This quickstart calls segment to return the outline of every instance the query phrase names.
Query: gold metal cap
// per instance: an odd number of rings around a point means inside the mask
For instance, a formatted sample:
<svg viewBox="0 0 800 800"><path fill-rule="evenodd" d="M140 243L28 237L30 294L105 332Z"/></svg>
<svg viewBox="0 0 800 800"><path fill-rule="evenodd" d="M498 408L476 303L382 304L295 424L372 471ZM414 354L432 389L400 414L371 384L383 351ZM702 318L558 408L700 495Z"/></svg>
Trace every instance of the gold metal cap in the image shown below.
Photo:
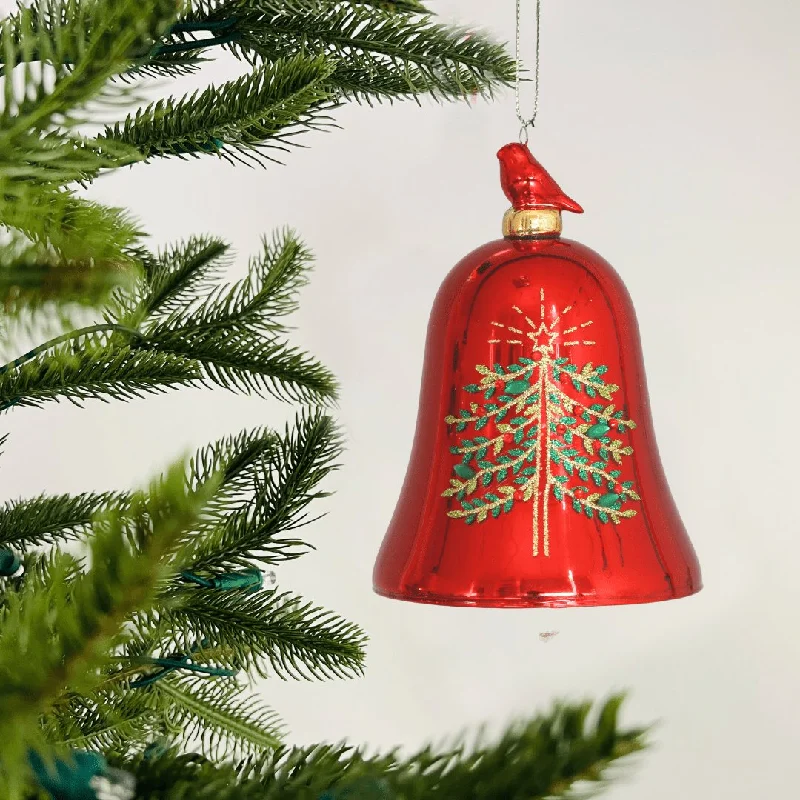
<svg viewBox="0 0 800 800"><path fill-rule="evenodd" d="M520 210L510 208L504 215L502 228L504 237L509 238L529 238L546 235L560 234L562 229L562 218L561 211L556 208L543 207L534 209Z"/></svg>

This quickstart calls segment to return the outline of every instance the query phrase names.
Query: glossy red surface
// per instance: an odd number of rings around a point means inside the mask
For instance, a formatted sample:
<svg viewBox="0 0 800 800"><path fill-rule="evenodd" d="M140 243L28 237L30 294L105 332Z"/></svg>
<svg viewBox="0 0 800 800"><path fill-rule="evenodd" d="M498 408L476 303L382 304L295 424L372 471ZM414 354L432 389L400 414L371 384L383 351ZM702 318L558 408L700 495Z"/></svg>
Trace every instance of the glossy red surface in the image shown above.
<svg viewBox="0 0 800 800"><path fill-rule="evenodd" d="M552 207L577 213L583 213L582 207L564 193L545 169L532 155L527 145L512 143L501 148L497 154L500 165L501 186L506 196L516 210L523 210L544 207Z"/></svg>
<svg viewBox="0 0 800 800"><path fill-rule="evenodd" d="M447 276L434 302L428 332L417 428L405 483L374 569L374 589L385 596L426 603L492 607L585 606L651 602L692 595L701 588L700 568L663 474L652 425L636 318L628 292L612 267L587 246L552 235L539 238L505 239L485 244L463 259Z"/></svg>

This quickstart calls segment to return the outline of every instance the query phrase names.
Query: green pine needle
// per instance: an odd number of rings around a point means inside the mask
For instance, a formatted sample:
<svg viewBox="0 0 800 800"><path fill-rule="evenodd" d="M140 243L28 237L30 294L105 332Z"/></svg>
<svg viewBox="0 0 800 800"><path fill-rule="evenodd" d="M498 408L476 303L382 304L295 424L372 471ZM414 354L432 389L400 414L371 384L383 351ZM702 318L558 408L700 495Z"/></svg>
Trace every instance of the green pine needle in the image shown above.
<svg viewBox="0 0 800 800"><path fill-rule="evenodd" d="M325 127L331 123L326 111L330 106L331 93L324 84L335 68L323 57L310 58L302 55L292 55L255 69L252 73L218 87L210 87L183 100L161 100L139 111L123 123L106 128L106 137L137 147L144 156L197 156L209 152L248 161L275 160L267 150L287 150L299 132Z"/></svg>
<svg viewBox="0 0 800 800"><path fill-rule="evenodd" d="M135 278L135 262L91 260L80 261L63 259L46 248L35 245L22 246L10 242L0 245L0 304L6 316L12 318L37 313L41 316L45 309L61 309L99 306L108 301L115 289L132 288Z"/></svg>
<svg viewBox="0 0 800 800"><path fill-rule="evenodd" d="M194 303L198 297L205 297L209 292L214 291L227 264L225 257L229 250L229 245L217 237L200 236L192 237L186 242L166 248L153 257L148 257L144 263L148 286L142 290L142 297L136 310L137 315L143 318L153 314L165 314L183 312Z"/></svg>
<svg viewBox="0 0 800 800"><path fill-rule="evenodd" d="M424 16L382 12L359 3L349 4L330 0L300 5L289 11L281 0L225 0L214 3L201 3L191 19L219 20L236 17L235 39L228 47L245 59L263 58L269 62L290 57L299 52L328 57L348 66L348 78L340 87L349 99L364 99L371 96L413 96L429 93L442 98L466 97L475 92L490 95L495 89L509 85L514 77L514 62L503 47L481 32L439 24ZM373 76L377 76L375 89L372 85ZM336 74L331 82L337 86Z"/></svg>
<svg viewBox="0 0 800 800"><path fill-rule="evenodd" d="M253 334L212 329L195 333L163 333L148 340L149 345L161 353L193 360L201 366L205 376L209 381L229 390L299 402L319 403L335 399L337 395L337 383L330 371L305 353L284 343L275 342Z"/></svg>
<svg viewBox="0 0 800 800"><path fill-rule="evenodd" d="M106 314L108 320L141 330L141 340L131 342L133 346L176 356L194 364L206 381L233 391L252 393L302 402L323 403L335 399L338 385L331 373L314 358L276 338L286 327L280 318L296 310L298 291L305 285L311 261L310 253L291 231L286 230L265 241L262 255L250 262L249 274L244 280L229 286L215 283L228 246L216 239L196 238L160 254L143 258L145 277L133 296L122 296L115 307Z"/></svg>
<svg viewBox="0 0 800 800"><path fill-rule="evenodd" d="M101 668L109 663L109 652L122 637L123 625L132 612L146 610L157 599L160 581L168 574L169 557L187 528L197 519L205 499L216 488L213 482L195 492L187 490L182 465L175 465L163 479L150 487L149 492L135 495L125 512L109 511L96 518L90 540L90 568L74 578L74 559L63 554L52 557L48 571L30 574L19 592L7 594L0 637L0 732L4 746L4 767L24 756L26 746L34 740L35 722L64 692L88 692L100 682ZM0 774L0 789L5 779L5 771Z"/></svg>
<svg viewBox="0 0 800 800"><path fill-rule="evenodd" d="M173 0L43 0L28 7L19 5L16 13L3 20L0 26L0 57L3 67L3 101L0 115L0 152L17 141L17 137L28 138L33 131L48 132L57 118L61 125L74 125L83 121L82 108L88 102L103 99L120 101L120 89L110 91L108 79L125 71L131 60L163 33L178 11ZM52 71L29 69L26 65L34 61L50 64ZM16 81L10 79L12 72L21 79ZM16 65L22 65L24 69L13 71Z"/></svg>
<svg viewBox="0 0 800 800"><path fill-rule="evenodd" d="M458 745L448 754L441 754L426 748L409 760L408 765L416 768L417 774L400 777L396 785L398 794L421 799L424 795L412 791L418 774L424 770L426 787L424 797L433 800L445 800L454 797L467 797L483 800L502 798L509 800L534 800L568 796L578 789L601 788L613 763L644 748L644 732L640 728L621 732L618 727L618 713L623 700L622 696L614 696L597 709L592 719L592 703L557 704L551 712L508 728L493 746L479 742L473 747Z"/></svg>
<svg viewBox="0 0 800 800"><path fill-rule="evenodd" d="M39 406L48 401L64 397L77 404L88 399L130 399L150 393L160 393L171 387L195 383L200 379L200 373L195 364L185 358L168 353L151 350L133 350L125 346L102 345L91 347L85 345L75 351L67 344L17 367L0 374L0 411L15 406Z"/></svg>
<svg viewBox="0 0 800 800"><path fill-rule="evenodd" d="M131 100L130 92L110 86L110 78L126 70L132 57L159 37L178 10L172 0L46 0L22 7L0 23L0 224L9 234L0 254L0 298L9 313L40 309L50 303L74 303L80 286L89 290L95 303L106 299L112 287L125 284L133 263L125 251L141 234L122 211L79 200L64 186L72 181L89 179L103 170L129 164L141 157L135 149L121 143L94 140L74 133L77 126L87 120L87 106L104 102L110 106ZM33 61L48 67L30 68Z"/></svg>
<svg viewBox="0 0 800 800"><path fill-rule="evenodd" d="M135 745L156 735L159 718L154 712L152 698L141 692L128 692L123 694L96 693L91 696L72 695L62 702L56 704L43 720L43 729L48 741L60 747L82 750L99 750L118 753L133 753L141 749Z"/></svg>
<svg viewBox="0 0 800 800"><path fill-rule="evenodd" d="M123 764L137 776L137 800L271 800L317 800L323 796L332 800L522 800L548 800L595 794L621 764L646 746L643 730L621 728L618 721L619 697L612 697L587 721L588 704L557 704L551 711L513 726L494 744L480 742L471 747L461 743L445 750L427 748L407 758L395 750L377 757L347 745L320 745L304 748L281 747L238 765L216 765L170 751L157 759L137 759Z"/></svg>
<svg viewBox="0 0 800 800"><path fill-rule="evenodd" d="M96 513L113 505L119 507L127 501L127 495L107 492L98 494L86 493L74 496L64 494L52 496L42 495L24 500L6 501L0 508L0 545L26 548L60 539L73 539L85 533Z"/></svg>
<svg viewBox="0 0 800 800"><path fill-rule="evenodd" d="M185 679L180 680L163 680L154 685L154 693L161 696L170 709L170 726L179 730L181 740L187 743L198 740L204 756L217 760L258 755L279 745L284 730L278 715L256 698L243 696L241 687L231 679Z"/></svg>
<svg viewBox="0 0 800 800"><path fill-rule="evenodd" d="M174 333L217 330L235 331L272 336L287 331L279 318L295 312L298 306L297 294L307 283L313 258L310 252L291 230L287 229L275 233L271 239L262 239L263 252L261 256L251 260L247 277L231 286L218 286L196 309L186 303L176 308L174 314L148 331L149 336L158 338L160 332L166 330Z"/></svg>
<svg viewBox="0 0 800 800"><path fill-rule="evenodd" d="M79 198L74 193L49 186L38 187L34 184L22 184L22 192L14 192L8 186L7 204L0 203L0 223L12 230L13 237L6 247L18 249L17 253L10 249L5 250L7 254L18 261L18 266L24 268L24 258L40 259L49 256L55 267L72 265L102 273L111 278L117 273L116 283L129 283L137 263L128 250L142 238L141 228L126 212ZM31 241L40 246L35 249L28 249Z"/></svg>
<svg viewBox="0 0 800 800"><path fill-rule="evenodd" d="M206 641L211 644L197 652L196 661L210 661L228 667L245 669L265 677L276 676L283 678L314 678L351 677L362 674L366 636L357 626L290 593L261 592L256 594L233 591L221 593L210 590L189 588L172 593L173 603L161 612L162 625L169 634L161 643L162 649L183 652L195 642Z"/></svg>
<svg viewBox="0 0 800 800"><path fill-rule="evenodd" d="M311 258L309 252L290 231L283 231L264 243L263 255L251 261L248 277L230 287L217 283L228 245L214 238L199 237L155 255L139 253L143 273L132 293L118 292L113 305L105 311L106 323L111 327L122 325L129 333L86 337L92 326L75 332L71 344L56 346L18 366L0 369L0 410L16 405L39 405L46 400L62 397L77 401L93 398L125 399L201 381L234 391L274 396L288 401L323 403L336 398L337 384L331 373L314 358L274 337L287 329L281 318L296 309L298 291L306 282Z"/></svg>
<svg viewBox="0 0 800 800"><path fill-rule="evenodd" d="M427 14L434 13L427 9L420 0L349 0L351 5L358 5L371 6L385 12L392 13Z"/></svg>
<svg viewBox="0 0 800 800"><path fill-rule="evenodd" d="M233 436L226 437L199 450L190 461L190 476L193 483L203 483L209 475L218 473L222 476L219 489L209 505L223 515L242 504L242 498L250 499L253 493L255 476L281 449L281 439L279 434L267 428L259 428L252 430L247 430Z"/></svg>
<svg viewBox="0 0 800 800"><path fill-rule="evenodd" d="M30 181L57 186L79 181L89 181L104 171L127 166L141 159L141 155L135 148L120 142L85 138L50 130L43 134L37 133L18 134L14 139L15 147L0 153L0 180L12 191L20 189L20 185Z"/></svg>
<svg viewBox="0 0 800 800"><path fill-rule="evenodd" d="M297 557L309 547L290 534L310 521L306 511L310 503L325 496L318 486L336 467L342 448L341 438L333 419L317 411L301 415L281 438L265 430L252 437L243 436L218 444L209 451L201 452L194 462L195 480L203 481L221 464L222 481L220 489L208 507L208 516L199 535L189 544L185 556L188 569L196 573L224 571L255 561L270 564Z"/></svg>

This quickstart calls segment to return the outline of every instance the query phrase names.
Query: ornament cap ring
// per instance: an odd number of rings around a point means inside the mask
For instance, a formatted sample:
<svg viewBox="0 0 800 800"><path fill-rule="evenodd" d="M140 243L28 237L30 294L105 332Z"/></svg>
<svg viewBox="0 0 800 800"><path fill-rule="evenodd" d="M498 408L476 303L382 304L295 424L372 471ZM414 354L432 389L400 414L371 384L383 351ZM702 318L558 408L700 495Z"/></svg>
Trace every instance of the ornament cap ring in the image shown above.
<svg viewBox="0 0 800 800"><path fill-rule="evenodd" d="M517 210L512 207L507 210L503 218L502 228L503 236L507 238L531 238L545 236L559 236L562 230L562 215L560 210L556 208L547 208L543 207L531 209Z"/></svg>

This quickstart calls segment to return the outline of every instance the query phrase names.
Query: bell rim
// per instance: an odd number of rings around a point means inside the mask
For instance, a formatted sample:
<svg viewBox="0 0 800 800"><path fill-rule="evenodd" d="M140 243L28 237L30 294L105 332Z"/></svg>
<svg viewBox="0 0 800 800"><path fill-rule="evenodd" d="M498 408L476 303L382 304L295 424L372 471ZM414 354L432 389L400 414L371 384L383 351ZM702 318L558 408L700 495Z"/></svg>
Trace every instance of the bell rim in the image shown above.
<svg viewBox="0 0 800 800"><path fill-rule="evenodd" d="M543 594L533 597L515 597L479 598L439 594L432 592L411 593L399 591L393 592L373 585L374 593L385 598L427 605L436 605L452 607L514 609L537 608L571 608L604 607L620 605L642 605L686 598L698 593L704 588L700 581L685 591L677 590L640 595L594 595L578 594L568 597Z"/></svg>

